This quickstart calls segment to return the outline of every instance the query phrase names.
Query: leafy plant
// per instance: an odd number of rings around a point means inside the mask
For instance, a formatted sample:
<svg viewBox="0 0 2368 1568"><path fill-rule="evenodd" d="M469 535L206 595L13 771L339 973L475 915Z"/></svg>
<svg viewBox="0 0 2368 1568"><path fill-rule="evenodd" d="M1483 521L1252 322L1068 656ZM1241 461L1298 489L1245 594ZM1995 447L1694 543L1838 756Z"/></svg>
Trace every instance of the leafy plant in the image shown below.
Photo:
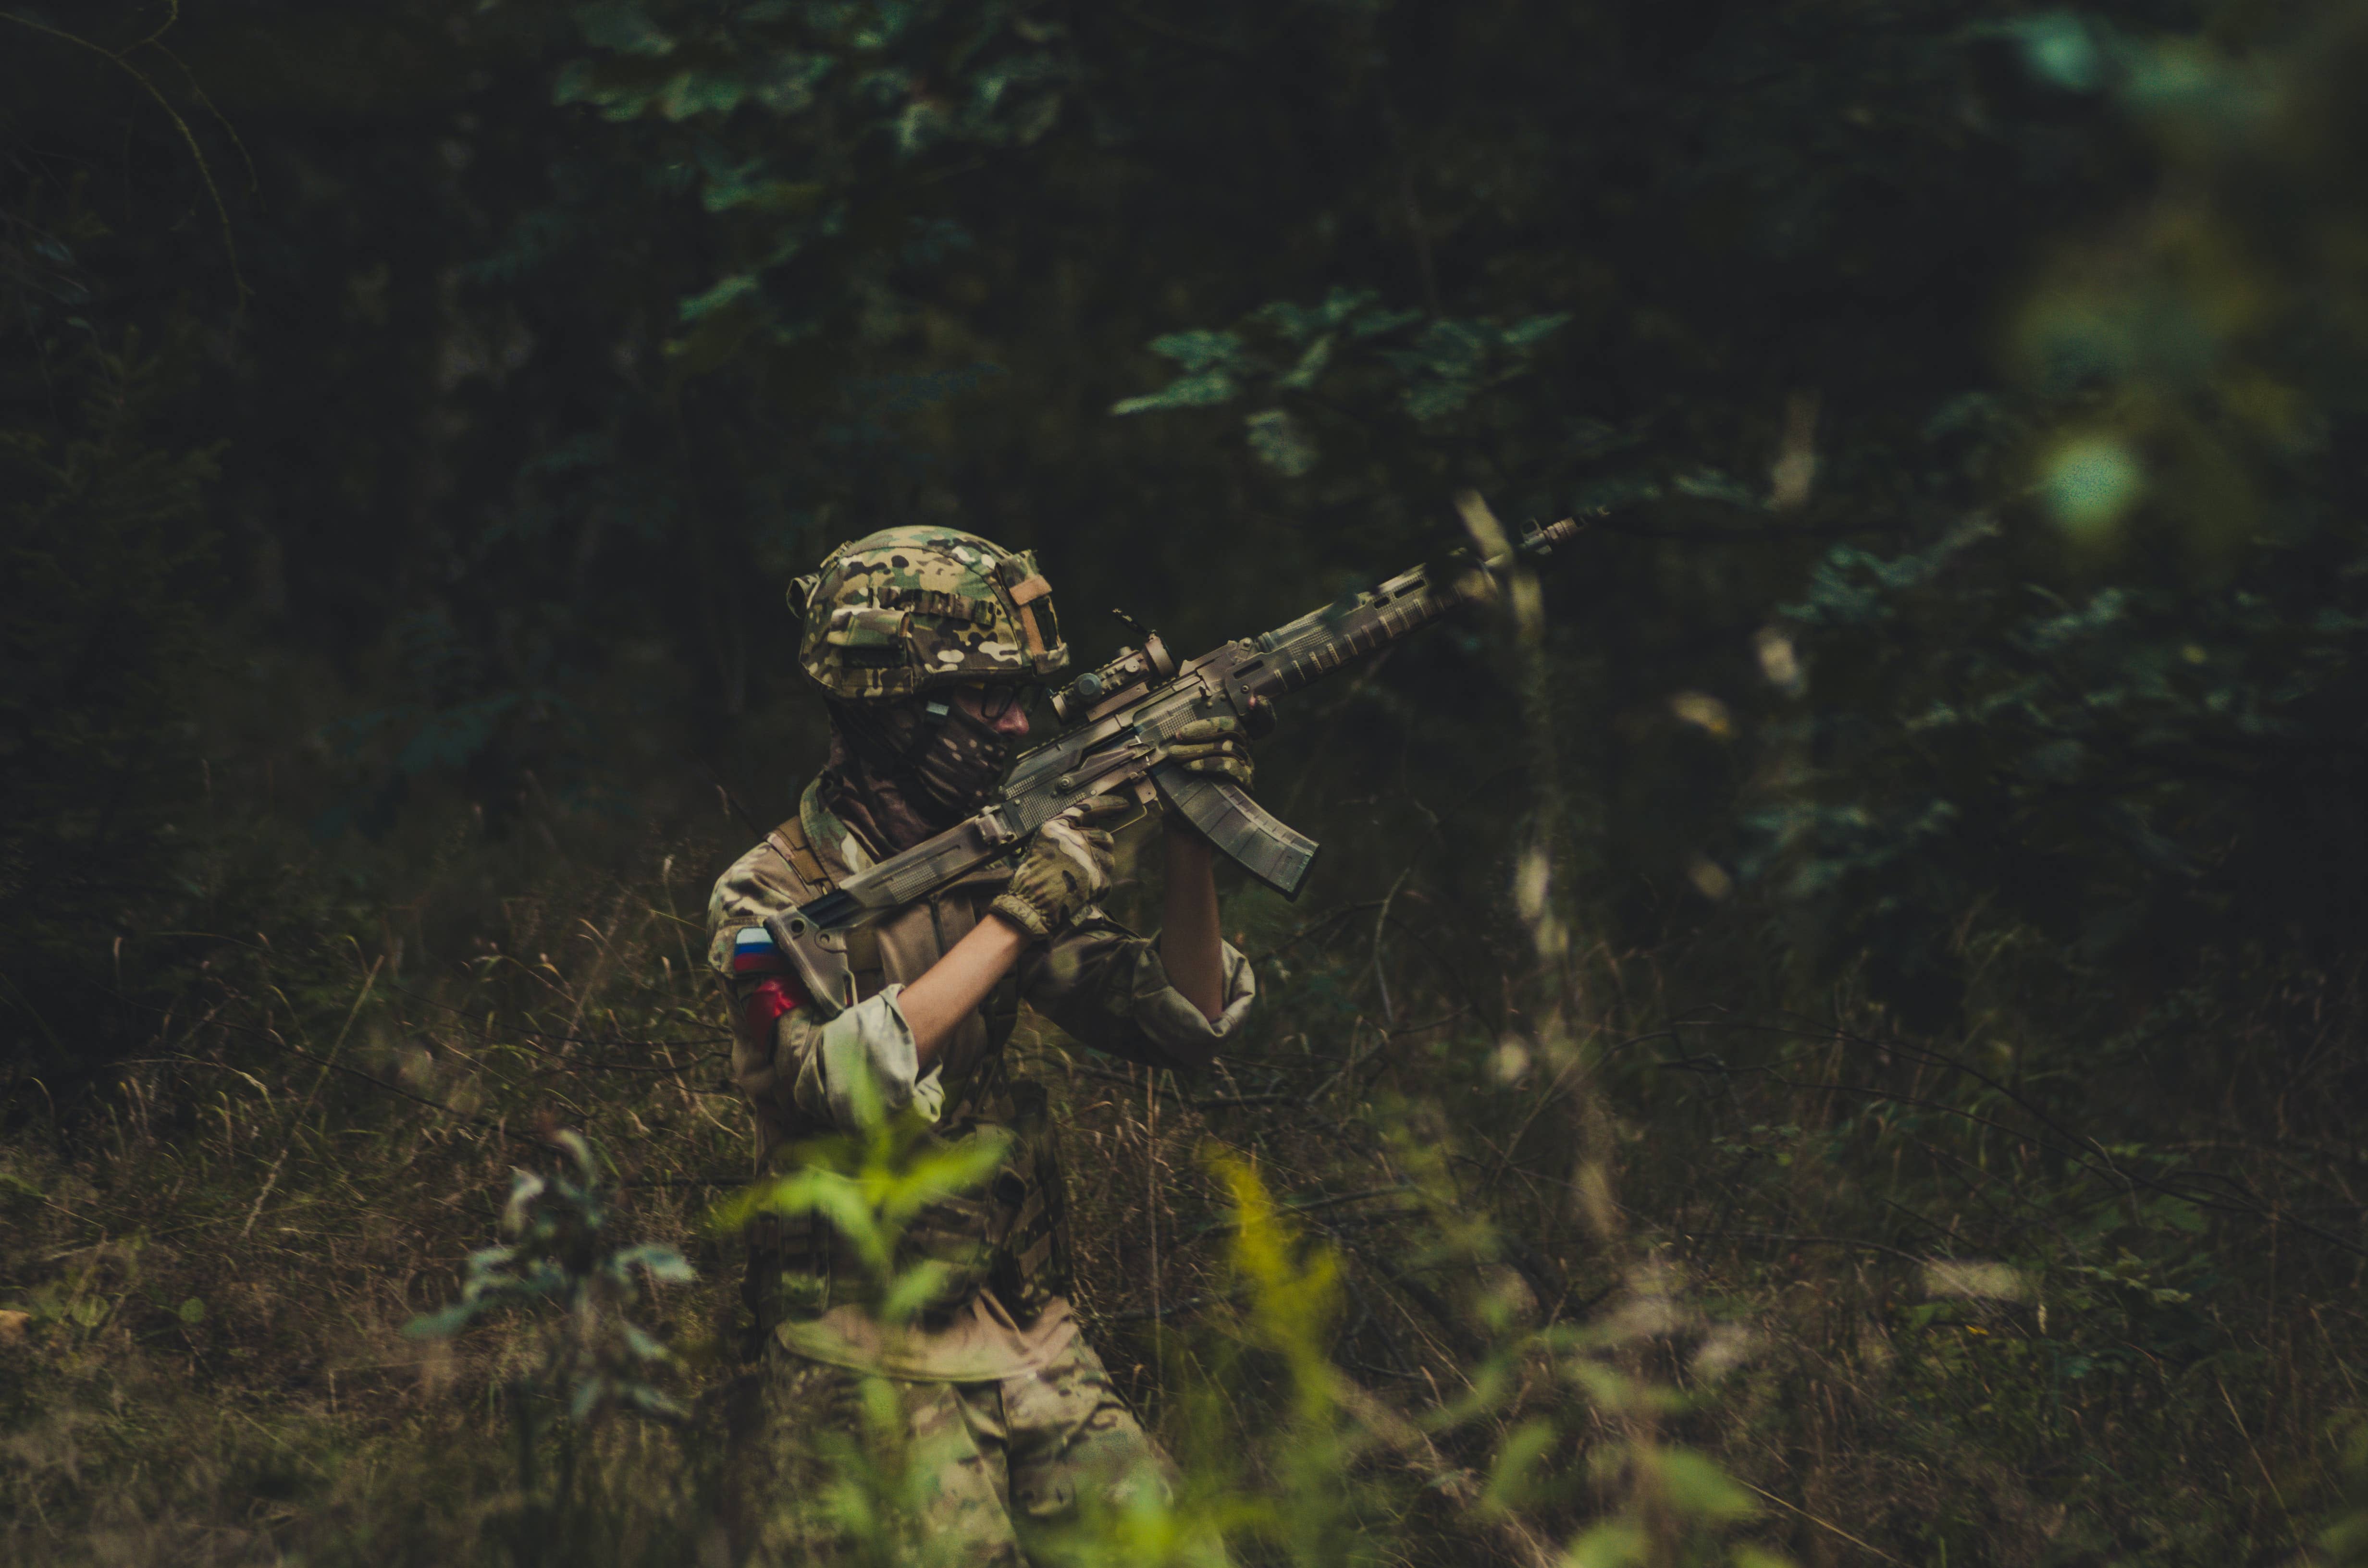
<svg viewBox="0 0 2368 1568"><path fill-rule="evenodd" d="M643 1278L657 1283L689 1283L696 1273L672 1246L618 1243L609 1238L597 1154L582 1134L563 1128L547 1134L550 1143L566 1156L571 1169L551 1175L518 1171L503 1211L502 1226L512 1241L471 1254L459 1301L405 1324L407 1336L427 1338L448 1337L491 1313L519 1308L550 1307L563 1312L563 1326L537 1379L543 1391L564 1392L570 1419L587 1422L613 1405L671 1420L683 1412L651 1379L674 1358L663 1343L627 1316L641 1298Z"/></svg>
<svg viewBox="0 0 2368 1568"><path fill-rule="evenodd" d="M404 1325L410 1338L448 1338L491 1315L518 1310L557 1313L557 1322L544 1334L541 1364L507 1381L520 1494L526 1501L514 1538L520 1562L541 1562L555 1546L542 1532L566 1520L576 1498L578 1445L569 1431L554 1430L551 1411L562 1409L571 1428L586 1429L613 1409L671 1423L687 1415L658 1381L676 1354L633 1317L644 1283L685 1284L697 1275L675 1247L620 1242L610 1235L598 1158L589 1142L571 1129L555 1129L545 1139L566 1161L552 1174L516 1171L501 1223L510 1241L471 1254L459 1301ZM544 1450L556 1447L556 1465L545 1466Z"/></svg>
<svg viewBox="0 0 2368 1568"><path fill-rule="evenodd" d="M1281 300L1260 307L1232 330L1198 330L1163 335L1148 347L1187 372L1161 391L1121 400L1111 412L1122 415L1219 404L1244 398L1274 405L1247 416L1248 444L1260 461L1288 478L1304 477L1322 461L1323 447L1309 427L1336 427L1336 437L1372 435L1338 411L1380 393L1395 404L1390 411L1421 427L1433 427L1486 391L1528 372L1539 346L1571 320L1567 312L1543 314L1507 324L1430 315L1422 311L1382 309L1377 292L1336 288L1321 304L1305 308Z"/></svg>
<svg viewBox="0 0 2368 1568"><path fill-rule="evenodd" d="M881 287L895 273L973 243L959 223L927 212L921 187L957 157L1034 144L1055 124L1076 74L1064 27L1024 5L884 4L871 0L600 0L576 12L590 53L562 72L555 100L591 107L606 119L682 130L668 137L681 170L723 237L730 269L678 304L681 333L667 347L682 372L712 372L741 355L761 359L848 335L860 312L887 305Z"/></svg>

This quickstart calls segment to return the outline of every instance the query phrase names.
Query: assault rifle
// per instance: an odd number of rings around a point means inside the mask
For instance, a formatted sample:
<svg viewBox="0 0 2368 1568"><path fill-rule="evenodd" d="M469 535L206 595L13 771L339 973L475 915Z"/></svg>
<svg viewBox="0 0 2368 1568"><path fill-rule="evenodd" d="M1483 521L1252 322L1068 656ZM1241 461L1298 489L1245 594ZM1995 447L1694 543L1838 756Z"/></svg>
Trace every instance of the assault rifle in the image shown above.
<svg viewBox="0 0 2368 1568"><path fill-rule="evenodd" d="M1178 667L1158 637L1137 627L1143 644L1077 677L1052 699L1063 733L1019 755L995 800L957 825L849 876L833 892L762 923L826 1018L854 1003L848 935L1016 849L1042 824L1096 796L1126 790L1144 811L1178 810L1229 859L1286 896L1295 898L1320 847L1227 781L1186 771L1167 756L1174 733L1194 720L1232 714L1254 738L1272 730L1272 699L1303 688L1358 655L1382 648L1495 591L1496 580L1523 554L1543 555L1577 535L1579 524L1568 519L1527 529L1512 550L1483 562L1455 561L1443 573L1419 566L1257 637L1229 642Z"/></svg>

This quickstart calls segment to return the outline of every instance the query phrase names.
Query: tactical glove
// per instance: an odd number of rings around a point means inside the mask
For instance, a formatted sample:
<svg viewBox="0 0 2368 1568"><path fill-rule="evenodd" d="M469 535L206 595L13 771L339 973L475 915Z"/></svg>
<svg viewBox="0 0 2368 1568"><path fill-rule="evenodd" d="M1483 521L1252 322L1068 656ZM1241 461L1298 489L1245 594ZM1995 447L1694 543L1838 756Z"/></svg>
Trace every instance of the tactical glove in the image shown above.
<svg viewBox="0 0 2368 1568"><path fill-rule="evenodd" d="M1081 910L1109 888L1115 865L1111 833L1092 825L1132 811L1130 801L1105 795L1064 812L1039 828L1021 855L1008 890L994 900L989 908L1037 940L1047 940L1074 920Z"/></svg>
<svg viewBox="0 0 2368 1568"><path fill-rule="evenodd" d="M1190 722L1174 733L1168 749L1168 756L1181 764L1186 771L1228 780L1246 790L1252 784L1253 763L1240 722L1229 714Z"/></svg>

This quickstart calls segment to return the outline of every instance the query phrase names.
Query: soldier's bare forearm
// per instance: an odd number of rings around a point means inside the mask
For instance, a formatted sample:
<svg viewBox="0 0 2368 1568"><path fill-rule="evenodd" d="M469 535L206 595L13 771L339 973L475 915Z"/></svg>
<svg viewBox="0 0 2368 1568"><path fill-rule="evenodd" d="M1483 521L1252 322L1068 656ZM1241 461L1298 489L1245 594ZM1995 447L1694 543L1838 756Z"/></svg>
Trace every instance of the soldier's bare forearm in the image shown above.
<svg viewBox="0 0 2368 1568"><path fill-rule="evenodd" d="M1213 1022L1224 1012L1224 990L1218 905L1213 879L1213 852L1208 841L1185 824L1170 817L1166 834L1166 888L1159 954L1172 987Z"/></svg>
<svg viewBox="0 0 2368 1568"><path fill-rule="evenodd" d="M982 921L916 980L905 986L897 1003L915 1039L919 1071L925 1074L936 1063L947 1040L962 1020L979 1009L994 987L1019 960L1030 938L1016 926L1000 918L989 917Z"/></svg>

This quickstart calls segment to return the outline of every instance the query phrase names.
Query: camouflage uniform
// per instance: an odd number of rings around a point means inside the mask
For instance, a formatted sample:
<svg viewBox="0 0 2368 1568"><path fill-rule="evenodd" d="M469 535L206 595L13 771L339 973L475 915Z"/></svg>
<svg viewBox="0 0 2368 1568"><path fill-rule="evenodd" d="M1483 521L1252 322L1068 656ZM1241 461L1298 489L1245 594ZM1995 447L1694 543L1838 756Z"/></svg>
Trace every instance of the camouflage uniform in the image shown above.
<svg viewBox="0 0 2368 1568"><path fill-rule="evenodd" d="M769 1565L825 1563L851 1557L848 1523L831 1491L848 1476L849 1452L869 1447L868 1460L905 1483L890 1497L894 1562L1018 1568L1089 1508L1123 1508L1137 1487L1166 1489L1165 1466L1090 1349L1073 1336L1066 1350L1040 1367L1000 1379L962 1381L894 1380L888 1384L898 1403L900 1454L849 1441L868 1429L860 1373L787 1353L768 1357L762 1377L768 1426L757 1454L766 1504L753 1511L746 1534L750 1561Z"/></svg>
<svg viewBox="0 0 2368 1568"><path fill-rule="evenodd" d="M1031 946L981 1010L958 1025L932 1074L911 1086L912 1096L946 1126L960 1105L986 1103L1009 1093L999 1058L1023 999L1073 1038L1097 1051L1148 1065L1171 1068L1194 1063L1239 1023L1255 997L1255 977L1246 959L1229 944L1223 946L1225 1008L1213 1023L1170 986L1155 941L1132 933L1095 906L1045 943ZM982 869L875 925L876 967L858 966L859 1005L825 1025L805 1007L782 1016L768 1040L735 1034L732 1075L757 1116L763 1152L852 1125L852 1099L829 1069L861 1054L840 1045L866 1035L908 1033L893 998L973 929L1010 881L1010 866L1005 862ZM835 881L872 863L865 846L819 803L816 788L808 786L795 817L734 862L715 885L709 907L710 966L731 980L736 1017L752 982L731 971L737 933L823 894L795 866L800 836L826 877Z"/></svg>
<svg viewBox="0 0 2368 1568"><path fill-rule="evenodd" d="M906 1231L907 1245L953 1267L959 1287L907 1334L886 1346L850 1298L851 1258L820 1221L762 1221L751 1238L750 1303L767 1337L764 1410L744 1449L755 1497L742 1528L767 1562L828 1561L839 1528L816 1484L830 1472L832 1445L862 1431L862 1378L885 1377L905 1403L903 1440L917 1491L894 1508L916 1533L910 1561L1019 1563L1027 1536L1138 1485L1161 1485L1161 1460L1077 1331L1068 1306L1060 1187L1041 1088L1010 1079L1003 1053L1023 1000L1086 1046L1153 1067L1197 1063L1242 1020L1256 990L1247 961L1223 947L1224 1010L1212 1022L1169 984L1155 941L1132 934L1092 905L1025 952L979 1012L961 1021L925 1075L896 998L985 918L1012 881L1009 864L986 868L878 923L851 951L859 1001L829 1021L799 1006L751 1029L744 1008L772 976L734 968L742 932L820 895L872 859L863 839L821 803L819 780L802 796L799 813L739 858L717 882L710 907L710 963L731 983L736 1021L732 1075L757 1116L764 1155L853 1125L852 1077L870 1073L890 1103L916 1105L950 1141L996 1130L1014 1139L1014 1153L984 1193L935 1205ZM939 666L962 680L1036 677L1065 664L1032 561L980 559L981 574L942 574L922 552L882 565L881 539L940 545L946 530L898 530L840 551L791 591L811 604L805 652L831 676L882 699L928 691ZM1008 592L985 609L975 597L984 573Z"/></svg>

